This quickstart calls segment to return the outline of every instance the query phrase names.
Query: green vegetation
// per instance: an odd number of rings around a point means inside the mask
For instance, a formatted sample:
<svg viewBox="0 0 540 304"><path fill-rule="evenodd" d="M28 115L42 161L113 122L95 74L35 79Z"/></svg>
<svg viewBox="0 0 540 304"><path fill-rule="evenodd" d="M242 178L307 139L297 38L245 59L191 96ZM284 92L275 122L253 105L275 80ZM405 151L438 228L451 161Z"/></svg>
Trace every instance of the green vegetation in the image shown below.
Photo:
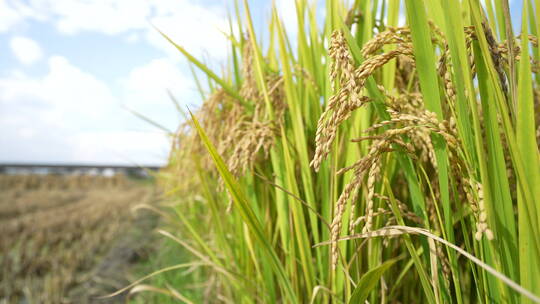
<svg viewBox="0 0 540 304"><path fill-rule="evenodd" d="M174 283L174 288L182 290L182 294L188 298L193 302L198 303L203 300L203 293L200 292L207 286L201 276L201 273L193 271L187 268L176 271L167 271L154 276L146 282L142 284L143 287L156 286L166 288ZM147 260L136 265L133 277L136 279L143 277L157 269L162 269L179 262L187 262L190 258L189 253L179 247L174 241L167 239L162 239L162 241L152 245L154 249ZM158 292L150 293L142 293L131 290L132 294L129 297L129 303L158 303L162 304L173 303L178 303L177 299L169 295ZM198 281L204 282L194 287L192 283Z"/></svg>
<svg viewBox="0 0 540 304"><path fill-rule="evenodd" d="M296 0L297 36L289 36L277 11L273 9L264 41L255 33L247 2L235 6L236 20L230 22L231 61L222 73L214 72L162 33L207 79L196 79L205 102L186 119L175 135L169 165L158 177L168 196L168 228L160 233L183 247L193 259L168 270L179 274L189 267L194 283L189 290L171 279L155 288L135 286L135 291L154 290L185 302L268 303L361 303L398 302L405 303L540 303L540 204L540 168L538 143L540 110L540 57L537 35L540 30L540 0L523 0L521 35L514 35L507 1L451 0L358 0L346 6L342 1L326 1L324 26L318 25L317 6L304 0ZM407 26L397 27L400 14L406 16Z"/></svg>

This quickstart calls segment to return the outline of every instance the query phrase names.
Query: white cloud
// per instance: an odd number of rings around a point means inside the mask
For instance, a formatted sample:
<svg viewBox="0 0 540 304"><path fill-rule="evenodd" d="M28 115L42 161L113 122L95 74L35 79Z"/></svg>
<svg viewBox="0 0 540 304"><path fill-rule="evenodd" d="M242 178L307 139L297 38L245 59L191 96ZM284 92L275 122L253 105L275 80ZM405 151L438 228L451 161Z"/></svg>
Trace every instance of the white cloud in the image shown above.
<svg viewBox="0 0 540 304"><path fill-rule="evenodd" d="M165 57L152 60L145 64L134 68L124 78L118 79L117 84L121 89L120 100L127 108L145 116L171 131L176 129L183 119L182 114L177 111L167 91L169 90L175 97L182 107L189 106L200 103L200 98L196 90L196 87L191 77L182 73L175 62L168 58Z"/></svg>
<svg viewBox="0 0 540 304"><path fill-rule="evenodd" d="M66 58L59 56L54 56L49 59L49 65L50 73L42 80L43 90L43 95L52 103L64 107L69 107L70 109L96 117L107 107L115 102L115 100L108 86L100 80L71 64Z"/></svg>
<svg viewBox="0 0 540 304"><path fill-rule="evenodd" d="M26 20L30 18L37 20L45 20L46 16L41 12L36 10L22 1L18 0L0 0L0 32L7 32L20 25L25 23Z"/></svg>
<svg viewBox="0 0 540 304"><path fill-rule="evenodd" d="M73 35L85 31L96 32L111 35L126 34L132 42L140 33L147 42L171 55L178 58L178 52L158 34L152 25L154 25L173 39L199 56L205 50L211 51L212 57L218 59L224 59L227 53L226 37L221 32L228 32L228 24L223 6L203 4L196 0L162 0L158 1L138 0L87 0L83 1L65 0L30 0L30 7L46 16L49 21L53 23L59 32L68 35ZM11 8L10 15L16 16L17 10Z"/></svg>
<svg viewBox="0 0 540 304"><path fill-rule="evenodd" d="M0 130L0 146L6 147L0 150L0 160L21 161L70 161L77 162L164 163L168 144L163 135L154 131L134 130L138 128L147 130L151 129L122 109L117 99L106 84L70 63L65 57L55 56L48 59L49 71L44 77L31 77L21 72L14 71L6 77L0 79Z"/></svg>
<svg viewBox="0 0 540 304"><path fill-rule="evenodd" d="M175 64L172 60L165 58L161 58L152 60L146 64L135 68L131 70L127 77L120 81L123 86L128 98L133 101L148 104L156 104L156 99L166 95L166 90L169 89L175 92L181 93L188 92L193 81L178 70ZM168 103L170 102L165 99Z"/></svg>
<svg viewBox="0 0 540 304"><path fill-rule="evenodd" d="M15 36L10 41L10 47L16 58L23 64L28 65L35 63L43 57L43 53L41 48L37 42L29 38L20 36Z"/></svg>
<svg viewBox="0 0 540 304"><path fill-rule="evenodd" d="M5 31L14 25L28 19L35 19L47 22L54 25L59 32L66 35L73 35L83 32L93 32L111 35L125 35L127 41L132 42L142 38L155 47L163 51L172 58L181 58L177 50L166 41L151 25L154 25L179 44L199 58L205 53L209 54L212 61L224 61L229 50L227 38L224 33L229 33L229 28L226 14L225 3L232 7L233 0L210 1L188 0L128 0L29 0L28 5L16 0L0 0L0 31ZM297 34L296 14L294 0L277 0L277 6L286 25L287 31L293 36ZM251 9L259 9L264 5L258 4Z"/></svg>
<svg viewBox="0 0 540 304"><path fill-rule="evenodd" d="M7 0L0 0L0 32L3 32L7 31L14 26L19 23L23 21L23 16L20 15L15 8L8 3Z"/></svg>
<svg viewBox="0 0 540 304"><path fill-rule="evenodd" d="M169 142L167 138L163 133L153 132L127 131L117 131L113 132L90 132L78 134L74 146L73 152L79 162L95 162L99 160L106 162L123 163L136 165L157 164L163 164L167 157L169 146Z"/></svg>
<svg viewBox="0 0 540 304"><path fill-rule="evenodd" d="M21 25L36 26L28 20L45 21L37 26L53 26L60 35L77 35L84 32L100 33L115 36L120 40L153 46L165 52L161 56L125 73L125 77L106 83L76 66L65 57L54 56L47 59L48 69L45 75L38 76L19 71L13 71L0 77L0 130L0 147L0 159L44 161L106 161L129 159L135 162L147 162L153 159L163 161L168 147L167 140L152 127L132 116L120 106L124 104L172 129L176 128L179 118L165 91L170 88L183 104L193 104L199 102L195 88L185 64L178 70L178 59L183 57L150 25L154 25L198 58L205 52L211 55L211 61L223 61L228 51L227 39L222 32L228 32L228 24L224 8L213 3L222 1L176 0L31 0L24 2L17 0L0 0L0 32L16 29ZM43 57L40 48L24 46L20 39L11 40L11 47L21 63L30 64ZM286 11L290 4L281 0L286 19L296 13ZM44 41L43 48L48 49Z"/></svg>
<svg viewBox="0 0 540 304"><path fill-rule="evenodd" d="M84 163L107 163L133 165L165 164L169 146L169 141L163 133L148 131L132 131L126 130L114 131L72 132L68 128L61 129L51 124L30 119L22 119L16 124L0 120L0 127L4 130L19 128L12 132L1 132L0 137L0 144L3 148L0 152L0 161L21 162L51 162Z"/></svg>
<svg viewBox="0 0 540 304"><path fill-rule="evenodd" d="M219 59L225 59L228 50L227 43L227 39L223 33L229 33L228 23L222 7L208 6L202 6L193 1L166 0L162 1L154 7L156 13L149 19L151 23L177 43L185 47L196 56L200 56L204 52L208 52L212 58ZM178 58L178 51L175 49L152 28L146 32L146 37L149 42L155 46L172 53Z"/></svg>
<svg viewBox="0 0 540 304"><path fill-rule="evenodd" d="M19 108L24 105L33 107L40 111L44 119L57 120L71 120L71 116L83 116L89 119L97 119L105 114L108 107L116 102L108 86L93 76L72 65L66 58L59 56L53 56L48 59L49 72L43 77L30 77L21 72L14 72L10 75L0 80L0 105L8 110Z"/></svg>
<svg viewBox="0 0 540 304"><path fill-rule="evenodd" d="M0 78L0 122L12 126L3 130L9 130L14 133L21 132L28 138L37 132L29 132L31 128L68 131L73 132L91 128L95 125L99 125L99 120L106 116L110 108L118 104L106 85L91 75L82 71L70 63L65 57L55 56L48 59L49 71L44 77L31 77L21 72L16 71L4 78Z"/></svg>
<svg viewBox="0 0 540 304"><path fill-rule="evenodd" d="M132 32L125 37L125 41L129 42L130 43L135 43L140 41L140 38L138 33L134 32Z"/></svg>
<svg viewBox="0 0 540 304"><path fill-rule="evenodd" d="M63 33L68 34L74 34L83 31L94 31L112 35L122 33L134 29L139 29L144 27L144 23L151 12L148 5L149 1L143 0L88 0L84 1L62 0L31 0L31 6L39 11L46 12L50 19L54 21L58 30Z"/></svg>

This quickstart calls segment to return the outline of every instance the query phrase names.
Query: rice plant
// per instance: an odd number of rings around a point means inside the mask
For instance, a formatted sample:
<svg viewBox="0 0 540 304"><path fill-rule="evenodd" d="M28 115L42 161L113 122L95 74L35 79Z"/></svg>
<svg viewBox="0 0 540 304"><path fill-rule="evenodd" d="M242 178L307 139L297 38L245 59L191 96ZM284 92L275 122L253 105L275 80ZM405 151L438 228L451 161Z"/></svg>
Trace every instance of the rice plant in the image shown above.
<svg viewBox="0 0 540 304"><path fill-rule="evenodd" d="M450 0L386 0L326 1L322 17L316 1L296 0L297 35L289 36L278 11L273 8L264 40L254 29L247 1L236 4L230 26L230 61L222 73L215 72L162 33L207 79L196 79L205 102L186 116L186 123L176 132L168 166L160 174L160 182L168 194L169 228L160 232L183 246L192 254L193 262L161 270L179 271L183 268L198 273L201 281L193 285L207 302L248 303L540 303L540 173L539 152L540 90L538 36L540 29L540 0L523 0L521 20L511 20L508 1ZM171 285L154 289L185 302L192 301ZM521 23L519 35L513 32L512 24ZM405 24L399 25L400 16L405 17Z"/></svg>

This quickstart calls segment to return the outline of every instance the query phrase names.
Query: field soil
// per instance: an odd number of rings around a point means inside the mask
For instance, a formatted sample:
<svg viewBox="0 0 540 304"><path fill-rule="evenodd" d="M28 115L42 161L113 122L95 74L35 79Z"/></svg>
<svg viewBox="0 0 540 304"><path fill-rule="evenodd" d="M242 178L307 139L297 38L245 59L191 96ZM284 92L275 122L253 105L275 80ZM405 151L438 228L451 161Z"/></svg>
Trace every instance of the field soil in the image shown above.
<svg viewBox="0 0 540 304"><path fill-rule="evenodd" d="M121 178L86 177L82 178L53 176L48 181L46 176L21 178L0 176L0 230L2 234L0 241L0 303L125 303L125 294L105 299L100 297L111 293L128 284L134 266L145 259L154 242L153 229L157 223L157 217L146 210L133 211L133 207L142 204L153 204L158 196L154 186Z"/></svg>

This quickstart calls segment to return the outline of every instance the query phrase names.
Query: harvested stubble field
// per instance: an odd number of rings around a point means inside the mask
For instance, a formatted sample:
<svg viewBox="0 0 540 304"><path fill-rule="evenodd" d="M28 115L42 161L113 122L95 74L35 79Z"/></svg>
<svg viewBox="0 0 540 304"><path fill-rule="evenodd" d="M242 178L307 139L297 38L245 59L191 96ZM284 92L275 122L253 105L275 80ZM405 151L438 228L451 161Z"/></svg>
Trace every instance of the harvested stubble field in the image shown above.
<svg viewBox="0 0 540 304"><path fill-rule="evenodd" d="M111 292L126 284L130 266L141 255L145 255L143 246L149 238L148 233L155 224L155 218L141 213L134 217L131 211L137 204L152 202L157 197L153 187L129 180L122 176L117 176L110 178L94 176L0 176L0 225L2 233L0 240L0 303L85 303L92 302L94 298Z"/></svg>

